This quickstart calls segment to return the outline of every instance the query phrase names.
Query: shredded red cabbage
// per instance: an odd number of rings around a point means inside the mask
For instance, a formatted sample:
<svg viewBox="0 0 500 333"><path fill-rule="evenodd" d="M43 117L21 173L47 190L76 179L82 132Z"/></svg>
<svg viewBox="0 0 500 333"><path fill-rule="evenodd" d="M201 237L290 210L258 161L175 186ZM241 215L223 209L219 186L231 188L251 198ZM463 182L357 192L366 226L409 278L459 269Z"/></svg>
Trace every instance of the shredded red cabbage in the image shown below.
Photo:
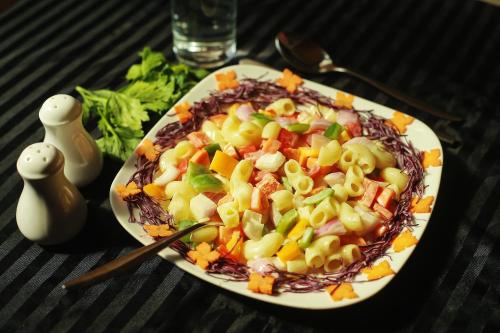
<svg viewBox="0 0 500 333"><path fill-rule="evenodd" d="M362 269L370 265L376 260L385 255L393 240L403 228L416 226L410 208L413 194L421 196L424 190L423 180L424 172L421 162L422 156L417 149L394 129L386 124L384 118L375 115L369 111L347 110L359 113L364 135L371 139L379 140L389 152L395 155L399 167L409 175L409 182L406 188L400 195L400 199L394 216L388 223L387 232L374 242L368 245L360 247L362 259L334 273L309 274L297 274L276 269L272 272L277 277L275 286L279 291L301 293L319 291L330 285L352 280ZM295 93L290 93L285 89L270 81L262 81L248 78L242 80L237 88L220 92L214 92L191 107L193 118L181 125L177 122L169 123L157 132L155 144L159 145L162 151L172 147L191 132L199 130L204 120L211 116L222 112L224 108L234 103L244 103L251 102L254 108L262 108L280 98L289 98L298 104L318 104L341 110L334 106L334 100L316 91L301 86ZM142 193L126 198L130 214L130 222L157 224L168 224L175 229L173 218L156 202ZM250 273L248 266L222 256L217 262L211 263L207 270L207 274L229 280L247 281ZM152 182L158 161L151 162L142 157L136 163L137 170L128 182L135 181L139 188ZM177 241L171 247L189 261L187 254L189 248L185 243ZM134 210L139 210L139 221L134 216Z"/></svg>

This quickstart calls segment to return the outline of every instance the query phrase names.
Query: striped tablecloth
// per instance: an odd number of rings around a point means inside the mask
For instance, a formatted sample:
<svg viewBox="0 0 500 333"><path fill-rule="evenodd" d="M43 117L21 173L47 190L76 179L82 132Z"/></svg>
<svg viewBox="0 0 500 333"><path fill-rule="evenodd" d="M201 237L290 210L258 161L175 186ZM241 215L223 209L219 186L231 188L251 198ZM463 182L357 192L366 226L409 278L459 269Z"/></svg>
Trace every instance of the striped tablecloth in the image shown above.
<svg viewBox="0 0 500 333"><path fill-rule="evenodd" d="M46 98L59 92L76 95L74 88L77 84L94 89L106 87L117 88L123 83L126 69L138 60L137 51L148 45L172 58L169 1L20 0L0 14L0 285L0 331L80 332L127 331L228 331L232 332L311 331L442 331L491 332L500 330L500 114L500 9L478 1L388 0L338 1L239 1L238 34L239 55L254 58L279 68L285 65L274 49L272 38L280 30L298 30L313 36L331 52L336 60L442 108L465 117L465 122L450 126L450 131L461 136L462 144L453 147L445 146L445 163L440 195L427 231L407 265L383 291L361 304L333 311L313 312L278 307L241 297L198 280L157 257L145 263L132 273L82 290L67 292L60 287L62 281L81 274L140 245L119 226L111 212L107 196L109 185L120 165L108 160L98 181L82 190L89 203L90 214L86 228L71 244L58 247L41 247L23 238L17 228L14 210L23 185L14 165L23 147L43 139L44 131L38 119L38 109ZM329 75L310 78L410 113L434 127L444 127L446 123L411 109L359 82L341 75Z"/></svg>

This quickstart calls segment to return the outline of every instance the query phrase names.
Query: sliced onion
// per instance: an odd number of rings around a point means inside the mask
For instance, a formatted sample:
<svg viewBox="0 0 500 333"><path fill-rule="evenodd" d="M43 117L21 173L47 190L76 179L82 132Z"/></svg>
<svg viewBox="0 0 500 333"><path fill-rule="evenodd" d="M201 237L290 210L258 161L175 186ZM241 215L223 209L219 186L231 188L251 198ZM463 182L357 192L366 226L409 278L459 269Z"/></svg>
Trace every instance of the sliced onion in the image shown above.
<svg viewBox="0 0 500 333"><path fill-rule="evenodd" d="M274 270L274 267L273 262L271 258L258 258L253 260L252 260L247 263L251 270L255 272L263 275L268 274Z"/></svg>
<svg viewBox="0 0 500 333"><path fill-rule="evenodd" d="M327 235L343 235L347 232L343 224L336 218L334 218L326 223L326 224L318 228L314 231L314 234L316 238Z"/></svg>
<svg viewBox="0 0 500 333"><path fill-rule="evenodd" d="M343 144L343 146L346 146L352 144L359 144L368 146L374 144L371 140L365 137L354 137Z"/></svg>
<svg viewBox="0 0 500 333"><path fill-rule="evenodd" d="M330 186L337 184L343 185L345 181L345 174L341 172L333 172L335 173L331 173L324 176L324 181Z"/></svg>
<svg viewBox="0 0 500 333"><path fill-rule="evenodd" d="M245 121L249 121L251 117L251 114L256 111L251 107L253 106L246 104L242 104L244 105L240 105L235 112L236 115L240 120Z"/></svg>
<svg viewBox="0 0 500 333"><path fill-rule="evenodd" d="M380 217L367 209L362 207L358 204L358 205L354 206L354 210L360 215L361 220L363 224L363 233L361 234L365 234L370 232L374 230L382 221Z"/></svg>
<svg viewBox="0 0 500 333"><path fill-rule="evenodd" d="M292 118L278 117L274 120L280 124L280 126L285 128L286 127L289 125L297 122L298 121Z"/></svg>
<svg viewBox="0 0 500 333"><path fill-rule="evenodd" d="M358 116L355 112L342 110L337 113L337 117L336 121L341 125L344 126L348 124L357 123L358 121Z"/></svg>
<svg viewBox="0 0 500 333"><path fill-rule="evenodd" d="M310 131L319 130L323 130L329 127L329 126L333 124L329 121L325 119L321 119L317 120L314 120L311 122Z"/></svg>

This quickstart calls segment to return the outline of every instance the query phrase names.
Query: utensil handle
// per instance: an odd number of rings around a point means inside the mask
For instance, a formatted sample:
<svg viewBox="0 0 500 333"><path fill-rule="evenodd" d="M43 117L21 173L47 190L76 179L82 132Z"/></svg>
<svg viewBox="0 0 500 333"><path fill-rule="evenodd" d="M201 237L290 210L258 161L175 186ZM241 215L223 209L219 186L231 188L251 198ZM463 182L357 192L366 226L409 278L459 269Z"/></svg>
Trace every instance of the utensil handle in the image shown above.
<svg viewBox="0 0 500 333"><path fill-rule="evenodd" d="M460 117L441 110L436 109L428 104L410 96L399 91L385 84L378 81L365 76L357 72L347 68L339 67L334 67L333 70L339 72L351 75L369 84L387 94L395 98L424 112L431 114L435 116L452 121L461 121L464 120Z"/></svg>
<svg viewBox="0 0 500 333"><path fill-rule="evenodd" d="M106 279L115 276L132 267L142 262L149 257L155 254L166 247L170 244L193 231L204 226L208 225L208 223L197 223L187 228L177 232L167 237L161 239L149 245L136 249L125 255L111 261L77 278L64 283L62 287L65 289L70 289L79 286L85 285Z"/></svg>

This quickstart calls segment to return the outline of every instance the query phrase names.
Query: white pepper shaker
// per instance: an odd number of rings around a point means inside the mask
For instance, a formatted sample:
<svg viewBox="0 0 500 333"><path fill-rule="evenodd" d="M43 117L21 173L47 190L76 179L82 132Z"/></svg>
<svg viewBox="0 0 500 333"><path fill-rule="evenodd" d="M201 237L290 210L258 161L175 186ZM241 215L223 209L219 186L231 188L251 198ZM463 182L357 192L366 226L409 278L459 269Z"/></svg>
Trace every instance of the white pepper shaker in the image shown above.
<svg viewBox="0 0 500 333"><path fill-rule="evenodd" d="M64 176L64 155L52 145L47 143L35 143L24 149L17 162L17 168L24 181L24 187L17 206L16 218L19 229L25 237L40 244L51 245L65 242L69 240L79 232L85 224L87 213L87 209L84 199L78 189Z"/></svg>
<svg viewBox="0 0 500 333"><path fill-rule="evenodd" d="M64 171L66 176L71 182L77 186L83 186L93 181L100 174L102 167L102 154L92 137L84 128L82 124L82 107L80 102L71 96L63 94L58 94L47 99L43 104L39 113L39 117L45 128L45 135L44 142L52 144L60 150L64 155L66 161Z"/></svg>

